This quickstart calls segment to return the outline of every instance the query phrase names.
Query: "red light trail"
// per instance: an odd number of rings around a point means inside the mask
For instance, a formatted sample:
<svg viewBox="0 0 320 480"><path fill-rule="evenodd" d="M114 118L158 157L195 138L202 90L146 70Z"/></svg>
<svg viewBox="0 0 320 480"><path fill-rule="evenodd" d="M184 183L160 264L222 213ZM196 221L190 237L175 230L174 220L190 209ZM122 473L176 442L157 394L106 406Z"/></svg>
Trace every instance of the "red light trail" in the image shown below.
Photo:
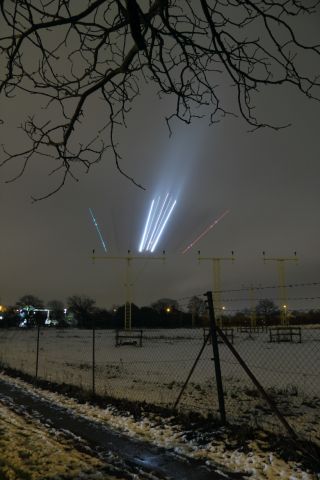
<svg viewBox="0 0 320 480"><path fill-rule="evenodd" d="M203 231L197 238L184 249L181 253L184 254L190 249L217 224L223 218L229 213L229 210L227 210L221 214L218 218Z"/></svg>

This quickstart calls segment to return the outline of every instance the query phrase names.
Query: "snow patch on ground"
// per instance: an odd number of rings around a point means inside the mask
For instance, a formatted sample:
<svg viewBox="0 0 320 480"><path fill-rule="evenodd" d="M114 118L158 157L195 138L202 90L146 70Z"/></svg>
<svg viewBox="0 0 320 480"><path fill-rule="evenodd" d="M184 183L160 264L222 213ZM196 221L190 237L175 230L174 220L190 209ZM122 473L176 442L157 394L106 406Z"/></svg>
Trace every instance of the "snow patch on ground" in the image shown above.
<svg viewBox="0 0 320 480"><path fill-rule="evenodd" d="M57 480L64 478L75 478L85 480L97 480L102 478L104 462L92 454L74 448L73 442L67 437L47 426L41 424L27 415L22 416L17 414L0 402L0 480L42 480L46 479ZM103 479L108 480L114 480L115 477L104 474Z"/></svg>
<svg viewBox="0 0 320 480"><path fill-rule="evenodd" d="M158 446L169 449L182 456L199 459L214 467L220 465L222 469L244 473L257 480L270 479L293 480L314 480L318 478L315 474L306 471L298 464L294 462L286 462L275 453L267 450L267 444L261 438L256 441L248 441L245 448L233 448L234 439L230 438L227 429L221 428L213 432L205 432L205 435L190 435L190 431L186 431L174 421L174 417L165 419L155 414L146 413L144 417L137 420L128 412L120 412L113 406L109 406L103 409L89 404L80 404L74 399L52 392L34 388L20 379L13 379L2 373L0 377L4 380L15 384L30 391L33 395L49 401L55 404L69 409L71 415L81 415L88 419L101 422L107 426L136 439L142 439Z"/></svg>

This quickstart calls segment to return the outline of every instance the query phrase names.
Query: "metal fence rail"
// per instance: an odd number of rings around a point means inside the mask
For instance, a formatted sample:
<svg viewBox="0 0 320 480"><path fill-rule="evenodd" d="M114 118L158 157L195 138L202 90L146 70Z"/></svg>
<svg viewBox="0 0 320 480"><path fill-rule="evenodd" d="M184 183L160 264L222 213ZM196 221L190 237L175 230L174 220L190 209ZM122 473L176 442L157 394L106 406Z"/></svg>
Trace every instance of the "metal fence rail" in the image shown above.
<svg viewBox="0 0 320 480"><path fill-rule="evenodd" d="M152 329L143 329L141 347L129 342L116 346L116 332L112 330L99 330L40 328L38 345L38 329L0 329L0 364L49 381L74 385L97 394L169 407L173 406L196 358L203 345L204 337L202 328ZM270 343L268 330L243 331L234 329L234 346L238 352L296 431L305 437L320 443L320 429L318 412L320 407L320 326L301 326L302 343L278 342ZM230 422L258 425L275 431L279 428L279 423L226 345L219 343L220 358L226 415ZM196 411L204 415L210 414L217 415L219 409L213 361L212 346L208 341L177 407L185 411ZM36 372L37 353L38 357L38 367Z"/></svg>

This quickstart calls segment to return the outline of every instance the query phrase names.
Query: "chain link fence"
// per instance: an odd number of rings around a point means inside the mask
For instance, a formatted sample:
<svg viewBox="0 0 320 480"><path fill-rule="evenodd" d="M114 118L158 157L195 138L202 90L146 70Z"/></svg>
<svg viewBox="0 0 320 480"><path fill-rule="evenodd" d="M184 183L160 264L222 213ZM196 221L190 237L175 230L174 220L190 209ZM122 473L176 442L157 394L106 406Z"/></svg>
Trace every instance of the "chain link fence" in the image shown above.
<svg viewBox="0 0 320 480"><path fill-rule="evenodd" d="M59 329L41 327L39 338L37 329L0 329L0 361L3 367L9 367L30 375L56 383L74 385L99 395L147 403L172 408L204 344L204 328L148 329L117 332L113 330ZM320 325L300 326L301 342L289 335L283 335L270 341L270 329L254 329L238 327L233 329L233 345L242 358L297 433L307 439L320 443ZM219 348L226 415L229 422L261 427L276 432L280 430L279 422L228 347L221 340ZM197 412L205 415L219 416L219 407L215 377L212 346L209 341L204 348L180 400L177 408L185 412Z"/></svg>

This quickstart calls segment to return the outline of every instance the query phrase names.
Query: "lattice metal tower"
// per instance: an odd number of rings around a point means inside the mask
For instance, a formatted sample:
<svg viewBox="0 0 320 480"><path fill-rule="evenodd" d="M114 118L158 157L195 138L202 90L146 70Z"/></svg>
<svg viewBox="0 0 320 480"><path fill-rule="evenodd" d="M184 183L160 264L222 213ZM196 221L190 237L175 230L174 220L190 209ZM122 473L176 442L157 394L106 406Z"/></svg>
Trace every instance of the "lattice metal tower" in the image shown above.
<svg viewBox="0 0 320 480"><path fill-rule="evenodd" d="M285 263L293 261L293 262L297 263L298 259L294 251L294 257L266 257L263 251L263 258L264 262L271 261L276 262L278 272L279 284L279 297L280 305L281 325L288 325L289 321L287 299L286 282L285 267Z"/></svg>
<svg viewBox="0 0 320 480"><path fill-rule="evenodd" d="M132 261L141 260L147 261L152 260L165 260L164 251L163 252L163 256L159 257L155 256L132 256L130 250L128 250L128 255L124 256L95 256L93 250L92 261L99 260L126 260L126 280L125 284L126 296L125 302L124 321L124 330L131 330L132 320L132 290L133 284L131 278L131 265Z"/></svg>
<svg viewBox="0 0 320 480"><path fill-rule="evenodd" d="M213 292L213 298L215 314L218 324L221 329L222 325L222 311L223 313L221 298L221 262L226 261L230 261L234 262L235 258L233 255L234 252L232 250L232 257L200 257L200 251L198 251L198 258L199 262L207 260L211 261L212 265Z"/></svg>
<svg viewBox="0 0 320 480"><path fill-rule="evenodd" d="M250 286L249 290L250 304L251 308L250 321L251 328L255 328L256 326L257 317L255 303L255 291L256 289L252 286Z"/></svg>

